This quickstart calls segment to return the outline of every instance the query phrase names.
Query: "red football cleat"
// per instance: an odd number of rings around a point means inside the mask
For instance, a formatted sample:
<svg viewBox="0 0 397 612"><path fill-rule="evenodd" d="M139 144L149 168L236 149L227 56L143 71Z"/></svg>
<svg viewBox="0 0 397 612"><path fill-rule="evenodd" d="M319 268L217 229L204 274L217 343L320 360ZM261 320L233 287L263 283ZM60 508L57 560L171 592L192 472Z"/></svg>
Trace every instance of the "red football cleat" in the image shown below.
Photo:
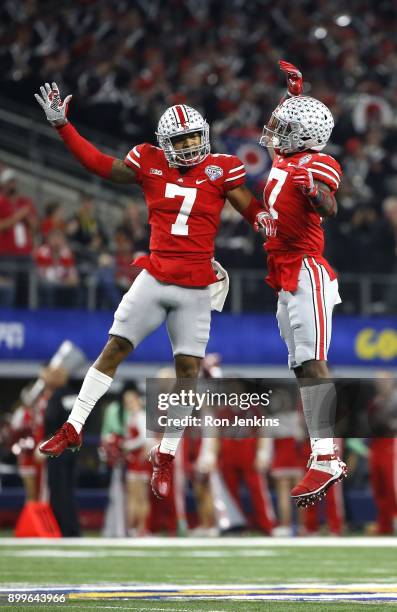
<svg viewBox="0 0 397 612"><path fill-rule="evenodd" d="M296 501L297 507L307 507L316 503L324 497L331 486L346 476L347 470L346 464L335 454L328 454L326 455L311 455L308 465L310 468L303 478L291 491L291 495Z"/></svg>
<svg viewBox="0 0 397 612"><path fill-rule="evenodd" d="M165 453L160 453L159 445L152 448L149 455L150 462L152 463L153 469L151 480L151 485L154 495L160 499L166 498L170 492L172 476L172 463L174 459L173 455Z"/></svg>
<svg viewBox="0 0 397 612"><path fill-rule="evenodd" d="M66 422L55 433L50 439L45 442L39 447L39 451L43 454L50 456L58 457L60 455L67 449L74 451L79 450L82 444L82 433L78 433L70 423Z"/></svg>

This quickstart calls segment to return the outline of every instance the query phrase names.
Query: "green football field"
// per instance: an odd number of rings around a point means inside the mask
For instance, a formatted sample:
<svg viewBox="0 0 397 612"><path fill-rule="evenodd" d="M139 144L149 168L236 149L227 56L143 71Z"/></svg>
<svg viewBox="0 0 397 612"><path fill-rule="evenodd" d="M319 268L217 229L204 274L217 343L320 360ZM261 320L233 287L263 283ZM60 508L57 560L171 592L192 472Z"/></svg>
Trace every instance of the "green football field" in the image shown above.
<svg viewBox="0 0 397 612"><path fill-rule="evenodd" d="M397 606L397 538L378 539L372 538L270 540L262 538L228 538L213 540L148 538L144 540L110 540L88 538L83 540L22 540L3 538L0 542L0 610L13 606L19 610L34 610L72 608L78 610L142 610L183 612L193 610L218 612L222 611L291 610L360 610L369 605L371 611ZM65 599L65 603L56 603L55 593Z"/></svg>

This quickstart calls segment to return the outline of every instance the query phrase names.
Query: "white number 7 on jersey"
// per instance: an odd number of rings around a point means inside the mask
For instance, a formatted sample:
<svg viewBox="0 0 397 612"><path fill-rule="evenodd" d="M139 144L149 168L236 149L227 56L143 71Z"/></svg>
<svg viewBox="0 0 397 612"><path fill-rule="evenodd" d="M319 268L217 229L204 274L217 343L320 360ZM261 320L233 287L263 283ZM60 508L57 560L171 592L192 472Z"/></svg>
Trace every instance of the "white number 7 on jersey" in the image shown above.
<svg viewBox="0 0 397 612"><path fill-rule="evenodd" d="M270 212L273 219L278 219L278 212L275 210L274 205L283 185L285 182L288 175L288 172L278 168L272 167L272 168L269 174L267 183L269 183L273 178L276 182L268 197L268 203Z"/></svg>
<svg viewBox="0 0 397 612"><path fill-rule="evenodd" d="M165 197L169 198L173 198L176 196L183 196L183 201L175 222L171 227L171 234L183 236L187 236L189 232L189 228L187 222L197 195L197 189L184 187L170 183L166 183Z"/></svg>

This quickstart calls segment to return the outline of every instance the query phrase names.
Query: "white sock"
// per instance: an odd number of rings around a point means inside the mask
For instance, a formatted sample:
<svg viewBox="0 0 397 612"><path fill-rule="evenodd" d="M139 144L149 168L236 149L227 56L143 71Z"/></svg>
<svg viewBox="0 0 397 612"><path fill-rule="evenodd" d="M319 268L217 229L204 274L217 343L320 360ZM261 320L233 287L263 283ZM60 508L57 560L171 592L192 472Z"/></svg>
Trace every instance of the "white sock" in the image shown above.
<svg viewBox="0 0 397 612"><path fill-rule="evenodd" d="M159 451L163 453L175 455L180 441L182 438L186 425L170 424L170 421L166 428L161 441ZM191 415L193 407L189 406L182 406L169 406L167 413L168 419L174 419L179 420Z"/></svg>
<svg viewBox="0 0 397 612"><path fill-rule="evenodd" d="M315 455L322 454L333 454L334 450L334 431L336 407L336 390L333 382L315 385L305 386L300 388L304 414L310 438L312 451Z"/></svg>
<svg viewBox="0 0 397 612"><path fill-rule="evenodd" d="M88 371L85 377L79 394L75 402L67 422L71 423L78 433L80 433L85 422L97 402L108 390L113 380L112 378L96 369L92 366Z"/></svg>

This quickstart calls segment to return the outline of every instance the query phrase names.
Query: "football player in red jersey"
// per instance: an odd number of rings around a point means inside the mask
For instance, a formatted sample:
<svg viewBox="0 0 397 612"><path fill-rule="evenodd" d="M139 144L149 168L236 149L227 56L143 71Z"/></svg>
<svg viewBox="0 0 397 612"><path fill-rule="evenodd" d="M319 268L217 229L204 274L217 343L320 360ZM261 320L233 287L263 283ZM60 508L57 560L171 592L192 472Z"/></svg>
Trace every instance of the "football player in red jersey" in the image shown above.
<svg viewBox="0 0 397 612"><path fill-rule="evenodd" d="M67 119L67 111L71 96L61 99L57 85L46 83L35 96L47 117L71 152L89 171L117 183L134 183L141 186L146 200L151 228L150 256L139 257L135 263L144 269L123 298L115 313L109 339L101 354L87 373L78 397L67 422L40 449L43 454L59 456L66 448L77 449L82 443L81 430L91 410L108 389L118 366L144 338L166 321L174 356L177 379L196 380L209 336L212 309L222 309L228 285L226 272L213 259L215 237L226 198L252 225L262 207L244 184L246 171L241 161L235 156L210 153L209 126L199 112L183 104L169 107L160 118L157 131L158 147L145 143L132 148L123 161L102 153L80 135ZM153 466L152 487L155 494L163 498L170 492L171 464L184 428L170 426L166 430L160 445L151 450L151 459ZM180 419L187 414L187 408L180 406L168 410L169 419Z"/></svg>
<svg viewBox="0 0 397 612"><path fill-rule="evenodd" d="M310 437L312 452L306 475L292 490L291 494L299 506L306 506L315 502L326 494L327 489L346 474L346 465L339 459L333 438L333 427L336 393L327 365L327 352L330 344L333 307L340 301L336 274L323 256L324 241L322 219L336 215L337 207L334 195L339 186L342 174L340 166L334 158L321 152L329 140L334 124L332 114L320 100L302 95L303 81L301 72L289 62L280 61L280 66L287 78L288 96L282 100L273 112L270 121L264 128L260 143L269 148L273 163L264 191L265 212L258 213L257 224L265 230L268 268L267 282L278 292L277 319L281 335L288 348L289 367L293 369L299 382L304 414Z"/></svg>

